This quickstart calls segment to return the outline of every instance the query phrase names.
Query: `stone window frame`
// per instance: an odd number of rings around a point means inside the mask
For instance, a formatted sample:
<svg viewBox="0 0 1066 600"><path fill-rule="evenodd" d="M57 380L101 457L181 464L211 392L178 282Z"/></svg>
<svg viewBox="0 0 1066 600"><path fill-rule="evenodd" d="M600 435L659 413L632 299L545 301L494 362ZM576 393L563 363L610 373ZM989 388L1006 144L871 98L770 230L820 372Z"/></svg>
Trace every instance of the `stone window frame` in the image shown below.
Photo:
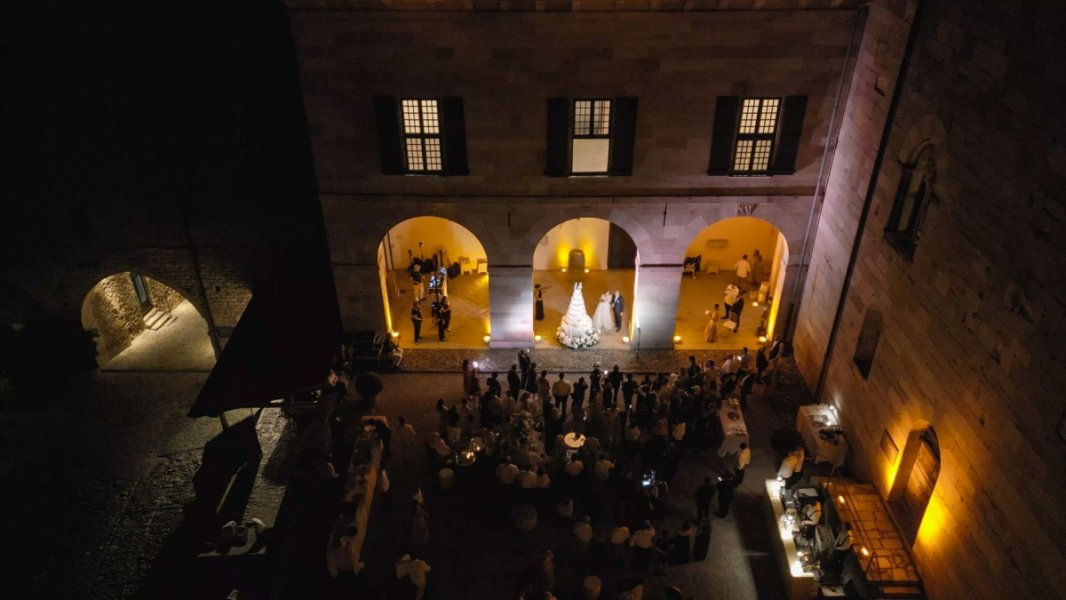
<svg viewBox="0 0 1066 600"><path fill-rule="evenodd" d="M610 153L612 137L613 100L609 98L597 97L599 98L576 98L572 101L571 112L571 117L573 125L571 131L571 174L579 176L586 175L607 175L610 171ZM579 140L606 140L608 147L608 158L603 170L589 171L580 171L575 168L576 154L573 144ZM581 107L588 104L587 119L581 118L585 113Z"/></svg>
<svg viewBox="0 0 1066 600"><path fill-rule="evenodd" d="M442 132L440 104L436 98L401 98L397 103L399 114L404 166L405 172L411 174L442 174L444 170L444 147ZM412 166L412 142L417 146L420 165ZM427 118L426 106L432 103L432 118Z"/></svg>
<svg viewBox="0 0 1066 600"><path fill-rule="evenodd" d="M919 146L908 161L901 163L901 174L897 186L894 201L883 233L885 241L903 258L908 262L913 262L916 249L921 236L929 205L939 202L934 188L937 168L936 164L935 147L930 141Z"/></svg>
<svg viewBox="0 0 1066 600"><path fill-rule="evenodd" d="M776 149L782 111L783 99L779 97L745 97L741 101L737 117L736 137L733 147L731 171L736 174L769 174ZM767 130L766 115L767 105L772 103L773 114ZM749 145L745 159L741 161L743 154L741 149L744 144ZM759 168L755 168L758 156L762 156ZM755 105L753 111L747 110L751 104ZM766 143L760 151L759 147L761 142Z"/></svg>

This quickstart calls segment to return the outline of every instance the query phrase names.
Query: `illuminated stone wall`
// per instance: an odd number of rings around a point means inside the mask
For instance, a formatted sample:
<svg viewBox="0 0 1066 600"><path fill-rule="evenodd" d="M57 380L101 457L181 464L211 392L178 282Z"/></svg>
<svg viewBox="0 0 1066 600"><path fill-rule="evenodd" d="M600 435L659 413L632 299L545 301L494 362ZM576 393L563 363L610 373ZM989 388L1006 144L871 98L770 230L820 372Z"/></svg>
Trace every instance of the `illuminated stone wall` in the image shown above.
<svg viewBox="0 0 1066 600"><path fill-rule="evenodd" d="M854 2L834 3L834 9L798 2L778 2L773 9L804 7L800 10L713 10L684 12L679 5L652 12L519 12L471 12L442 6L428 11L359 10L351 4L335 10L300 10L310 5L297 1L289 3L299 69L344 328L384 330L384 315L376 275L376 249L385 231L405 218L429 214L453 220L475 233L489 257L492 345L527 345L533 337L531 275L534 252L545 233L571 218L592 217L610 220L634 238L646 277L638 270L635 312L642 314L642 346L672 348L682 263L686 249L709 224L748 213L781 229L792 251L786 280L795 281L818 173L850 40L859 21ZM795 174L769 177L712 177L706 176L716 96L782 96L795 94L809 96ZM638 97L635 154L632 177L545 177L546 100L551 97L611 97L625 95ZM470 176L410 177L381 175L372 99L376 95L463 98ZM792 285L785 285L783 320L794 301Z"/></svg>
<svg viewBox="0 0 1066 600"><path fill-rule="evenodd" d="M145 327L139 302L128 273L121 273L104 279L89 292L82 308L82 325L93 334L97 345L97 356L100 363L106 362L129 346L132 341Z"/></svg>
<svg viewBox="0 0 1066 600"><path fill-rule="evenodd" d="M1066 257L1061 246L1066 237L1066 158L1061 144L1066 132L1061 105L1066 79L1062 64L1063 10L1052 4L988 3L936 0L928 2L877 186L826 380L824 400L838 406L853 446L852 466L888 496L901 463L879 446L885 431L893 438L903 456L910 431L928 424L938 433L942 470L912 551L931 599L1061 598L1066 585L1066 516L1061 503L1066 487L1065 376L1060 341L1066 337ZM848 175L868 168L873 156L856 154L856 161L834 163L834 181L821 224L797 342L797 357L812 385L817 376L850 244L864 192L862 177ZM935 200L929 208L912 263L906 261L883 237L905 161L927 140L935 146ZM867 380L852 361L866 310L880 310L886 319ZM863 117L848 118L859 141L878 134L869 109ZM869 89L875 83L875 71L857 75L855 83ZM872 98L872 109L888 100Z"/></svg>

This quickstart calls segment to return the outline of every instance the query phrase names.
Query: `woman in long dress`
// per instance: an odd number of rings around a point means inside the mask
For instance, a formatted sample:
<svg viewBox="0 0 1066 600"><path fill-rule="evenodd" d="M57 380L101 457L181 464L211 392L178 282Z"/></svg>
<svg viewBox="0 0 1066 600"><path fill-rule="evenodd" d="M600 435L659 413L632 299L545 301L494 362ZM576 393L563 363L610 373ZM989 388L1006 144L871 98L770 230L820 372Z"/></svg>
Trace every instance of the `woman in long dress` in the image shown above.
<svg viewBox="0 0 1066 600"><path fill-rule="evenodd" d="M719 305L715 304L713 309L709 312L709 320L705 330L705 338L707 342L716 342L717 338L717 323L719 319Z"/></svg>
<svg viewBox="0 0 1066 600"><path fill-rule="evenodd" d="M593 316L593 326L602 332L614 328L612 305L612 294L608 291L601 296L598 304Z"/></svg>

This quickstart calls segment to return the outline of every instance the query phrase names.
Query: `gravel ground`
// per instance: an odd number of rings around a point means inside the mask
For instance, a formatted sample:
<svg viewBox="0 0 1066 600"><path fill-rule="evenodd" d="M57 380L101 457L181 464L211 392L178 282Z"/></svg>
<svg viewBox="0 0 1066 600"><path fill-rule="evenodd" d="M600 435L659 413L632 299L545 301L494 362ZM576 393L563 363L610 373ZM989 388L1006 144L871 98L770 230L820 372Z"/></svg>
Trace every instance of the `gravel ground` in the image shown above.
<svg viewBox="0 0 1066 600"><path fill-rule="evenodd" d="M203 444L220 430L217 419L188 419L186 415L207 373L103 373L95 372L50 383L35 406L0 409L0 477L9 508L0 514L0 530L5 531L5 558L0 562L4 585L3 598L96 598L152 597L155 558L174 538L182 519L181 506L192 497L191 477L199 465ZM642 351L639 362L632 352L535 350L532 359L550 371L586 372L594 360L607 367L617 363L625 370L654 372L674 369L687 362L688 351ZM405 356L404 372L457 372L463 357L482 361L503 373L515 358L515 350L457 351L408 351ZM810 401L810 396L792 361L783 361L777 385L764 392L776 424L793 421L797 405ZM697 359L720 358L723 353L696 352ZM387 394L393 378L385 375ZM409 376L400 374L397 385Z"/></svg>

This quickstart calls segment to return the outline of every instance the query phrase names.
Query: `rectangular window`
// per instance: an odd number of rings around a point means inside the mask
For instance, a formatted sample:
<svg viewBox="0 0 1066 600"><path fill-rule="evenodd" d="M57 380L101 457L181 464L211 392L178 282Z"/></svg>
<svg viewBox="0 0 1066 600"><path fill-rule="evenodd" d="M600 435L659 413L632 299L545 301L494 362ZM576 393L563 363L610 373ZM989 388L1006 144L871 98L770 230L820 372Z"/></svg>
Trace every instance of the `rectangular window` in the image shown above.
<svg viewBox="0 0 1066 600"><path fill-rule="evenodd" d="M774 148L780 105L780 98L747 98L742 101L738 124L732 171L739 173L765 173L769 171Z"/></svg>
<svg viewBox="0 0 1066 600"><path fill-rule="evenodd" d="M441 147L441 131L437 100L429 99L402 99L401 106L402 132L404 147L405 170L410 173L441 173L443 165Z"/></svg>
<svg viewBox="0 0 1066 600"><path fill-rule="evenodd" d="M575 174L606 174L609 169L611 132L611 99L580 99L573 102L573 123L571 172Z"/></svg>
<svg viewBox="0 0 1066 600"><path fill-rule="evenodd" d="M882 330L883 322L883 315L879 310L867 309L859 335L853 360L864 379L868 379L876 350Z"/></svg>

